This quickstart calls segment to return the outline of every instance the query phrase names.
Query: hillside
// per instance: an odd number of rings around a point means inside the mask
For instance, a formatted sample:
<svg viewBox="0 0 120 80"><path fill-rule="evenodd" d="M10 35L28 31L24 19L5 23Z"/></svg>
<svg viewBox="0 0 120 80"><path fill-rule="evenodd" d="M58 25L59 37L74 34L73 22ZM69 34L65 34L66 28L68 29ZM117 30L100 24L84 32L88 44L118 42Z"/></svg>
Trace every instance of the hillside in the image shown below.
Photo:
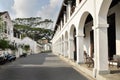
<svg viewBox="0 0 120 80"><path fill-rule="evenodd" d="M13 24L16 25L22 25L29 26L33 28L40 28L51 29L52 27L53 21L50 19L44 19L43 21L41 17L31 17L29 18L15 18L17 19L13 20Z"/></svg>
<svg viewBox="0 0 120 80"><path fill-rule="evenodd" d="M53 34L53 32L50 27L53 23L53 21L48 19L42 20L42 18L40 17L32 17L28 18L15 18L17 19L13 20L14 28L14 36L16 37L20 37L21 34L21 38L23 38L27 36L35 40L36 41L37 41L43 38L43 37L49 40L50 41Z"/></svg>

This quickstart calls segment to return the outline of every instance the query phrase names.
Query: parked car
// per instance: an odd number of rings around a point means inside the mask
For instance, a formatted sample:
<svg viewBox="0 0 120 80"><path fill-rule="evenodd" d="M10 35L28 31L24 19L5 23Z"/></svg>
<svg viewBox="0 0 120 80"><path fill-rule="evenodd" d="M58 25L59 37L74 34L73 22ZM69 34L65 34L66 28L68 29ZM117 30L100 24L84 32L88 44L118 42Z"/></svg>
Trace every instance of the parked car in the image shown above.
<svg viewBox="0 0 120 80"><path fill-rule="evenodd" d="M23 54L19 56L21 57L26 57L27 55L27 53L23 53Z"/></svg>
<svg viewBox="0 0 120 80"><path fill-rule="evenodd" d="M4 64L6 62L6 58L4 54L2 52L0 55L0 64Z"/></svg>
<svg viewBox="0 0 120 80"><path fill-rule="evenodd" d="M11 54L7 54L9 55L6 55L7 61L11 61L9 62L16 60L16 56Z"/></svg>

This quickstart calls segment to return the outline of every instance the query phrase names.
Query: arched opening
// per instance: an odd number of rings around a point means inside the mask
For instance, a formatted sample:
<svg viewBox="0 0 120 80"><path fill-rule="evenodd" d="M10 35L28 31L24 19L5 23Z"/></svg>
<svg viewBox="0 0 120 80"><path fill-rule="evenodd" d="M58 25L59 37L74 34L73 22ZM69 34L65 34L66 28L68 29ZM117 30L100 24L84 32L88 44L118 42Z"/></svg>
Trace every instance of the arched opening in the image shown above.
<svg viewBox="0 0 120 80"><path fill-rule="evenodd" d="M87 54L88 55L92 57L93 59L94 53L94 31L92 30L93 22L93 18L89 12L86 12L82 15L79 25L80 23L79 27L78 31L79 29L79 34L84 34L84 46L83 44L84 50Z"/></svg>
<svg viewBox="0 0 120 80"><path fill-rule="evenodd" d="M78 60L77 59L77 52L76 43L77 45L76 40L76 29L74 25L72 25L70 31L70 38L73 39L72 44L71 48L72 46L73 48L72 52L74 61Z"/></svg>
<svg viewBox="0 0 120 80"><path fill-rule="evenodd" d="M92 29L93 23L93 19L91 15L89 14L88 13L86 20L85 19L84 30L83 28L84 32L83 30L84 36L84 50L87 54L88 53L89 56L93 58L94 56L94 31Z"/></svg>
<svg viewBox="0 0 120 80"><path fill-rule="evenodd" d="M108 9L107 20L108 25L109 23L108 34L108 56L110 59L114 56L112 55L120 55L119 47L120 49L119 45L120 47L120 36L119 38L120 32L120 21L119 23L120 19L120 16L118 16L120 13L119 9L120 11L120 4L119 6L120 1L118 0L112 0L111 4Z"/></svg>
<svg viewBox="0 0 120 80"><path fill-rule="evenodd" d="M76 62L77 58L77 50L76 43L77 45L76 40L76 29L74 28L73 36L74 40L74 59Z"/></svg>

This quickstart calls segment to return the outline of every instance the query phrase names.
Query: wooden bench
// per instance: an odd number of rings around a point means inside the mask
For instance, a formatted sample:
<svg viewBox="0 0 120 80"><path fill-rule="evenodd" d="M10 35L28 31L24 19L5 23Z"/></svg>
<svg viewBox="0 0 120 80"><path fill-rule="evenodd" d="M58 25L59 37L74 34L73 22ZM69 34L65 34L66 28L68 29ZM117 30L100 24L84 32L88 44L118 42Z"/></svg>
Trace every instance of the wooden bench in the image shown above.
<svg viewBox="0 0 120 80"><path fill-rule="evenodd" d="M86 63L88 67L94 67L94 59L93 61L92 57L89 57L86 52L85 50L84 53L85 65Z"/></svg>

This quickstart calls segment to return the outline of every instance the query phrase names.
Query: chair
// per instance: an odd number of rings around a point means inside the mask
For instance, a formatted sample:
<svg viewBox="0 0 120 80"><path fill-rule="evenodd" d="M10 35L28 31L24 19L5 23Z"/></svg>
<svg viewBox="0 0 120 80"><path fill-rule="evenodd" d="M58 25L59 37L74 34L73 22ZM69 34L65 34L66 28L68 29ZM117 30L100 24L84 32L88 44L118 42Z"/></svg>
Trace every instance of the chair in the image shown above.
<svg viewBox="0 0 120 80"><path fill-rule="evenodd" d="M113 59L111 60L109 60L109 65L110 67L110 62L113 67L114 63L117 63L117 68L119 68L120 66L120 55L113 55Z"/></svg>
<svg viewBox="0 0 120 80"><path fill-rule="evenodd" d="M84 53L85 65L87 62L87 60L89 56L87 54L85 50Z"/></svg>
<svg viewBox="0 0 120 80"><path fill-rule="evenodd" d="M91 56L90 58L89 55L88 56L85 50L84 52L85 64L87 64L88 67L94 67L94 61Z"/></svg>

